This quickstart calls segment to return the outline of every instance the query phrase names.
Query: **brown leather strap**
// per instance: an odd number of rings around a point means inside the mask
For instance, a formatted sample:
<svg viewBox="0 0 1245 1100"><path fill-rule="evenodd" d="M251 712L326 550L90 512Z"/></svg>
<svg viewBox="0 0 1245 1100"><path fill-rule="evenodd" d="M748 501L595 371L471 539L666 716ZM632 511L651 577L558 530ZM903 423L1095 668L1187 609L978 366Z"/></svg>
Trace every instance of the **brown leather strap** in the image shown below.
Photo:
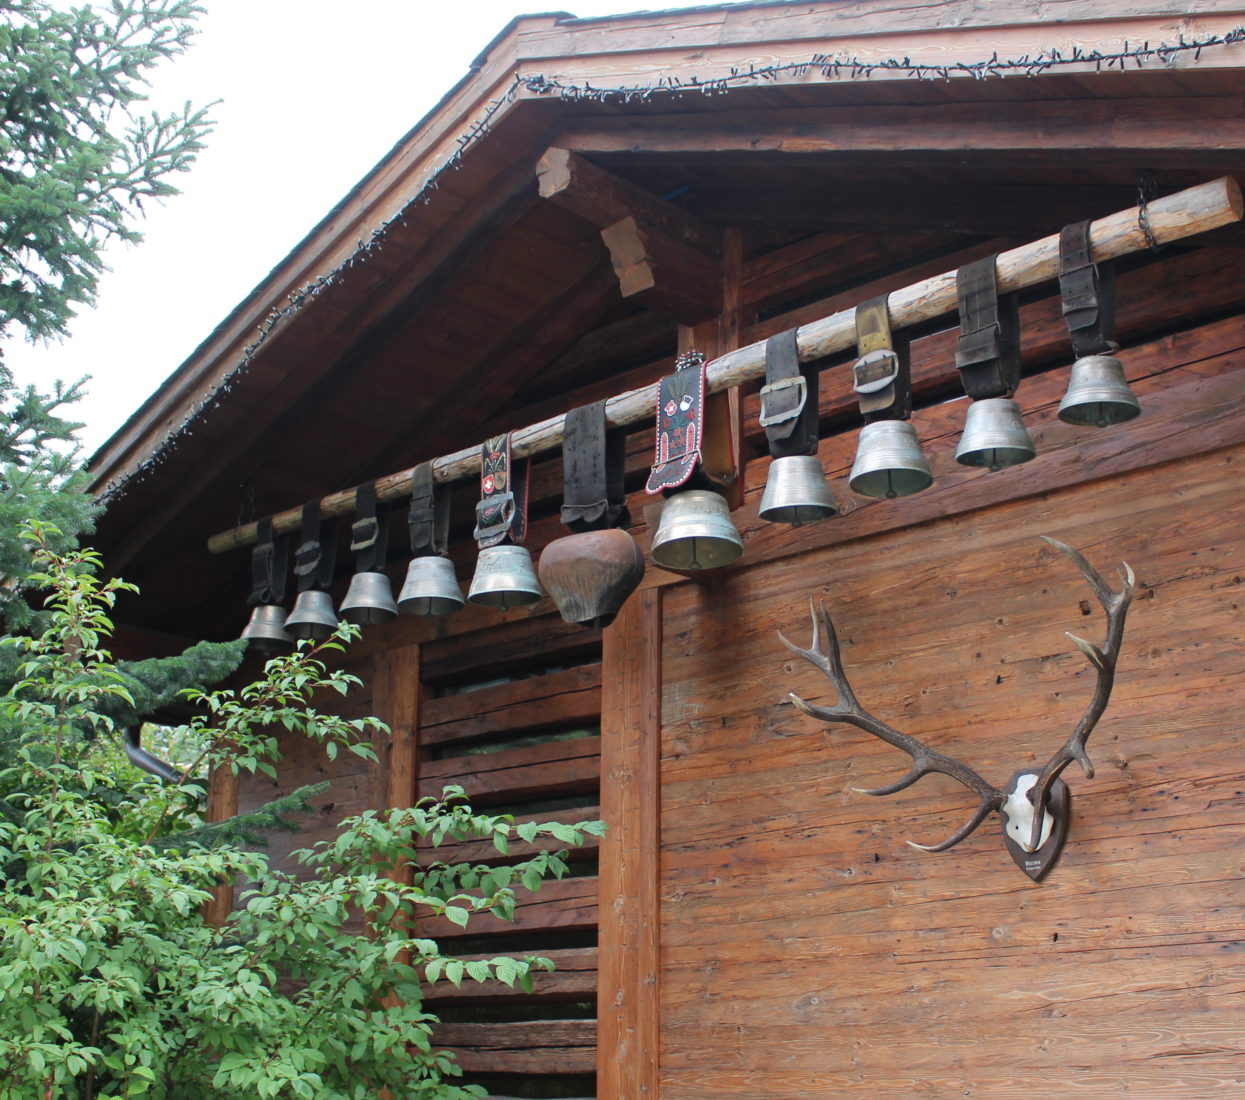
<svg viewBox="0 0 1245 1100"><path fill-rule="evenodd" d="M858 357L853 369L853 385L862 415L867 422L886 419L907 419L911 411L910 357L908 335L902 331L896 338L891 332L887 304L889 295L882 295L857 306L855 311Z"/></svg>
<svg viewBox="0 0 1245 1100"><path fill-rule="evenodd" d="M1110 262L1097 266L1092 262L1089 240L1089 220L1064 226L1060 235L1060 261L1059 280L1062 310L1076 357L1108 353L1117 350L1115 320L1115 290L1114 267Z"/></svg>

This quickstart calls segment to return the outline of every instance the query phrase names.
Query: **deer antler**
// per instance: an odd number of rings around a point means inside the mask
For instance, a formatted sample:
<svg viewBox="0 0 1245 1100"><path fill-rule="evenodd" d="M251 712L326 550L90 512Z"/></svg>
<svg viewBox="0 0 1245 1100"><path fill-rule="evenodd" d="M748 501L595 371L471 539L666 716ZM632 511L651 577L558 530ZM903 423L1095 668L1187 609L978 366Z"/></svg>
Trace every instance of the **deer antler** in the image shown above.
<svg viewBox="0 0 1245 1100"><path fill-rule="evenodd" d="M913 758L913 767L905 776L890 785L870 790L855 789L860 793L877 796L893 794L910 786L927 774L938 772L957 780L978 796L979 804L971 819L950 837L935 846L906 841L912 846L923 851L938 852L947 850L969 836L986 817L1006 801L1007 794L993 786L968 766L930 748L914 738L895 729L864 710L857 700L843 670L837 636L829 615L823 603L818 614L810 598L810 614L813 625L813 637L810 649L800 648L779 632L779 638L792 651L820 670L830 679L838 694L838 702L830 708L808 703L791 692L790 699L799 710L822 721L843 723L855 726L908 753ZM823 631L828 641L828 650L821 649L821 638Z"/></svg>
<svg viewBox="0 0 1245 1100"><path fill-rule="evenodd" d="M895 784L858 792L882 797L903 790L931 772L942 773L960 782L978 796L979 804L971 819L949 838L936 845L909 844L924 851L946 851L970 835L992 810L997 810L1008 801L1008 793L993 786L967 765L936 751L876 718L861 707L844 673L837 635L823 603L819 614L810 599L813 638L809 649L798 647L780 632L778 636L789 649L823 672L835 687L839 702L830 707L811 704L792 693L789 698L799 710L824 722L839 722L855 726L910 754L914 767ZM1094 768L1084 748L1088 738L1108 704L1128 608L1133 596L1135 577L1127 563L1122 563L1123 587L1115 592L1079 552L1054 538L1040 536L1077 565L1107 614L1107 637L1101 648L1069 632L1068 636L1098 672L1095 692L1074 732L1063 747L1054 754L1026 794L1034 808L1028 851L1036 851L1041 840L1047 799L1051 786L1066 766L1074 760L1080 763L1087 777L1093 778ZM827 640L827 649L822 648L823 632Z"/></svg>
<svg viewBox="0 0 1245 1100"><path fill-rule="evenodd" d="M1121 563L1123 584L1119 591L1114 590L1079 551L1051 537L1039 536L1076 564L1108 616L1105 644L1099 647L1069 632L1068 636L1095 668L1097 676L1095 691L1079 723L1066 743L1051 758L1028 793L1028 797L1036 809L1030 839L1030 850L1037 848L1043 817L1042 811L1051 786L1066 766L1074 760L1080 763L1087 778L1093 778L1094 767L1085 750L1087 740L1107 706L1113 686L1117 661L1127 613L1134 594L1135 574L1127 562Z"/></svg>

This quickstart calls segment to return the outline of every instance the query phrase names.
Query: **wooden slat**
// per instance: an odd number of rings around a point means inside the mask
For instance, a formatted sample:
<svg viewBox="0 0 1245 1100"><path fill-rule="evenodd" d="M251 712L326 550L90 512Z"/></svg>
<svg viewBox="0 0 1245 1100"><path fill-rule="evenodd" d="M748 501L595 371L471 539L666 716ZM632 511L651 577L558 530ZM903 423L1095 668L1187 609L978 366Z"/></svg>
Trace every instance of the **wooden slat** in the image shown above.
<svg viewBox="0 0 1245 1100"><path fill-rule="evenodd" d="M575 723L596 721L600 710L601 668L599 662L550 674L429 700L422 707L421 744L431 745L541 727L551 729Z"/></svg>
<svg viewBox="0 0 1245 1100"><path fill-rule="evenodd" d="M567 849L568 844L544 834L531 843L523 841L516 836L510 838L508 855L502 855L490 840L455 841L448 839L438 847L421 847L420 852L420 864L425 865L435 861L451 863L465 862L494 864L527 857L543 850L558 851ZM597 805L521 815L521 820L540 822L558 821L572 824L599 819L600 809ZM600 837L585 833L583 844L575 848L575 852L596 855L600 845Z"/></svg>
<svg viewBox="0 0 1245 1100"><path fill-rule="evenodd" d="M601 921L599 937L602 966L598 999L600 1034L597 1086L602 1097L658 1098L659 954L661 789L662 591L650 589L631 597L606 635L603 662L606 686L602 719L602 812L610 825L601 849Z"/></svg>
<svg viewBox="0 0 1245 1100"><path fill-rule="evenodd" d="M424 763L418 786L420 796L439 796L445 784L461 784L472 801L488 802L503 797L511 804L523 800L593 791L599 782L600 738L595 736L526 746L485 754L461 756Z"/></svg>
<svg viewBox="0 0 1245 1100"><path fill-rule="evenodd" d="M441 918L429 919L420 923L420 934L439 939L452 936L524 932L529 933L592 931L597 928L599 883L595 875L547 881L535 895L518 888L514 921L506 921L488 914L473 915L466 930Z"/></svg>
<svg viewBox="0 0 1245 1100"><path fill-rule="evenodd" d="M533 972L533 991L529 994L517 986L511 987L499 982L478 983L466 977L457 989L451 982L439 981L426 987L424 1002L430 1005L453 1003L566 1000L594 1000L597 986L598 952L596 948L545 950L534 949L531 953L540 955L553 961L556 968L552 973L539 969ZM492 953L455 956L468 961L494 958Z"/></svg>
<svg viewBox="0 0 1245 1100"><path fill-rule="evenodd" d="M422 657L424 683L432 684L464 677L473 670L498 670L517 669L536 663L577 663L581 660L590 660L599 652L601 632L566 623L554 614L498 621L495 611L472 608L461 613L467 623L478 618L480 630L439 639L426 645ZM479 611L478 616L472 616L471 611Z"/></svg>
<svg viewBox="0 0 1245 1100"><path fill-rule="evenodd" d="M538 1075L566 1075L591 1073L595 1063L596 1025L593 1020L541 1020L511 1023L441 1023L434 1029L433 1044L452 1052L466 1073L522 1073Z"/></svg>

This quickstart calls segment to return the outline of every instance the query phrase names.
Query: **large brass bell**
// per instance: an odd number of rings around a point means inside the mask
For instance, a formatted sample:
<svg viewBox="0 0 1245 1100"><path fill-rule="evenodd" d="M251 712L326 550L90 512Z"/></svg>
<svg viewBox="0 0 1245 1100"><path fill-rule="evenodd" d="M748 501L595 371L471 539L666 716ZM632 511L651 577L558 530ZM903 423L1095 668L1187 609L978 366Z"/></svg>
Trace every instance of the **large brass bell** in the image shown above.
<svg viewBox="0 0 1245 1100"><path fill-rule="evenodd" d="M1017 403L1009 398L981 398L971 402L966 415L965 426L956 453L956 460L962 464L995 470L1029 461L1036 456L1036 448L1025 426Z"/></svg>
<svg viewBox="0 0 1245 1100"><path fill-rule="evenodd" d="M859 495L875 498L894 498L917 493L929 487L934 482L931 469L921 450L914 426L907 420L886 419L865 424L861 432L854 464L849 479L849 488Z"/></svg>
<svg viewBox="0 0 1245 1100"><path fill-rule="evenodd" d="M1058 410L1058 418L1066 423L1102 427L1131 420L1140 414L1140 404L1126 381L1122 365L1115 357L1108 355L1092 355L1079 358L1073 364L1068 386Z"/></svg>
<svg viewBox="0 0 1245 1100"><path fill-rule="evenodd" d="M667 499L662 510L658 527L652 539L650 552L653 562L661 567L677 571L689 571L727 566L743 554L743 543L731 519L727 502L719 493L703 490L685 490Z"/></svg>
<svg viewBox="0 0 1245 1100"><path fill-rule="evenodd" d="M510 544L481 548L467 598L472 604L504 610L531 604L542 598L543 593L534 571L530 553L526 547Z"/></svg>
<svg viewBox="0 0 1245 1100"><path fill-rule="evenodd" d="M341 618L356 625L369 626L392 622L397 616L397 608L388 576L382 572L364 571L353 575L345 597L340 607Z"/></svg>
<svg viewBox="0 0 1245 1100"><path fill-rule="evenodd" d="M645 571L644 558L634 539L623 529L607 529L574 534L553 541L546 546L539 559L539 578L554 600L565 622L604 627L610 624L623 604L638 585Z"/></svg>
<svg viewBox="0 0 1245 1100"><path fill-rule="evenodd" d="M776 523L784 523L796 526L825 519L836 515L839 510L828 483L820 460L814 455L778 457L772 460L759 510L760 518Z"/></svg>
<svg viewBox="0 0 1245 1100"><path fill-rule="evenodd" d="M397 601L397 608L404 613L426 616L441 616L457 611L465 605L453 564L449 559L438 554L432 554L413 558L409 564L405 580Z"/></svg>
<svg viewBox="0 0 1245 1100"><path fill-rule="evenodd" d="M249 647L264 653L277 653L290 650L294 645L294 638L285 630L286 612L281 606L273 604L262 604L255 607L247 624L241 634L241 638L247 641Z"/></svg>
<svg viewBox="0 0 1245 1100"><path fill-rule="evenodd" d="M330 637L336 629L339 621L329 593L319 589L309 589L298 594L293 609L285 621L285 629L293 638L323 641Z"/></svg>

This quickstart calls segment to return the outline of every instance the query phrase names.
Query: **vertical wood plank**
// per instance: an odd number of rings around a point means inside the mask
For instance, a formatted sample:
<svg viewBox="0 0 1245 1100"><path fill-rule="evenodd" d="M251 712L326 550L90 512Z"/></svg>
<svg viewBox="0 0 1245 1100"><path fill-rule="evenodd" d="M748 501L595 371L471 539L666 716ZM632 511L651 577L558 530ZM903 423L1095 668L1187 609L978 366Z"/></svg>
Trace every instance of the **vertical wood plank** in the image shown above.
<svg viewBox="0 0 1245 1100"><path fill-rule="evenodd" d="M598 992L598 1096L603 1100L656 1100L658 1095L660 922L659 897L661 712L661 589L649 589L635 594L604 635L602 720L601 813L608 826L600 851L600 966Z"/></svg>
<svg viewBox="0 0 1245 1100"><path fill-rule="evenodd" d="M239 808L238 776L228 767L218 767L212 770L210 777L205 818L208 823L221 822L237 815ZM203 906L203 917L206 922L219 927L224 924L233 908L234 892L232 882L223 882L212 889L212 898Z"/></svg>
<svg viewBox="0 0 1245 1100"><path fill-rule="evenodd" d="M418 728L421 690L420 679L420 645L410 645L377 654L374 669L373 708L376 715L390 726L390 736L379 735L373 740L377 758L373 764L371 777L372 803L375 809L406 808L414 804L418 779Z"/></svg>

